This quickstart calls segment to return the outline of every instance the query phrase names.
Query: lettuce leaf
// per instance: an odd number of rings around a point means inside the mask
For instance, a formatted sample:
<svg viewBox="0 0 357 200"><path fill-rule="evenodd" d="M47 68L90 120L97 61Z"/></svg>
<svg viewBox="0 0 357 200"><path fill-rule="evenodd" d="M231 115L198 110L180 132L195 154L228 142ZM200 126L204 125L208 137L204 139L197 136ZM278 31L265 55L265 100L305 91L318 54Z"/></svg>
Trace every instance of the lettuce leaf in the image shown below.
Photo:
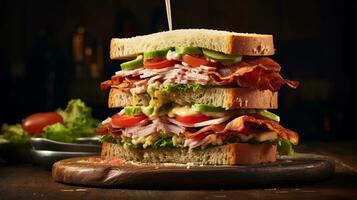
<svg viewBox="0 0 357 200"><path fill-rule="evenodd" d="M282 138L278 141L277 146L277 148L279 155L286 155L290 156L294 154L294 150L292 145L290 141L285 139L282 139Z"/></svg>
<svg viewBox="0 0 357 200"><path fill-rule="evenodd" d="M94 129L99 125L99 120L93 118L91 112L91 108L86 106L84 102L79 99L74 99L69 101L67 106L65 110L59 109L56 112L62 116L64 120L63 124L58 124L50 125L44 128L43 136L46 138L58 141L65 142L70 142L74 141L77 137L89 137L94 136Z"/></svg>
<svg viewBox="0 0 357 200"><path fill-rule="evenodd" d="M77 135L81 137L89 136L93 136L94 134L94 128L98 127L99 122L100 121L94 118L93 119L91 112L91 108L86 106L84 102L79 99L73 99L75 100L70 100L65 110L58 109L57 111L64 119L64 125L73 132L74 135Z"/></svg>
<svg viewBox="0 0 357 200"><path fill-rule="evenodd" d="M194 91L194 92L204 88L205 86L196 83L188 84L179 84L169 83L171 84L166 84L161 86L160 89L160 91L165 92L173 92L183 90L189 90L189 89Z"/></svg>
<svg viewBox="0 0 357 200"><path fill-rule="evenodd" d="M156 141L153 146L156 148L172 147L173 145L172 138L170 137L166 137L168 138L161 138Z"/></svg>
<svg viewBox="0 0 357 200"><path fill-rule="evenodd" d="M61 142L65 142L69 143L74 141L76 137L71 131L71 130L66 127L61 123L57 123L45 127L44 130L43 136L46 138L57 141Z"/></svg>
<svg viewBox="0 0 357 200"><path fill-rule="evenodd" d="M26 132L22 129L21 124L10 125L5 123L6 124L3 124L1 128L0 143L6 143L8 142L14 144L24 144L29 142L30 138Z"/></svg>

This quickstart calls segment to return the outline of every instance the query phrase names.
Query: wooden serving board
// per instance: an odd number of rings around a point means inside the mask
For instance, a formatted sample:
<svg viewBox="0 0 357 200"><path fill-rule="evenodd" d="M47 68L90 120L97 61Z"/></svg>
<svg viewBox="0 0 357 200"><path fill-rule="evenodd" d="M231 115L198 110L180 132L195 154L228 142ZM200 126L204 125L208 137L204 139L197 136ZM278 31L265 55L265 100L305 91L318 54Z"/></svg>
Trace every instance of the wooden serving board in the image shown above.
<svg viewBox="0 0 357 200"><path fill-rule="evenodd" d="M335 162L327 157L313 154L296 154L292 157L281 157L274 163L245 166L214 166L184 165L162 164L136 164L132 163L114 164L109 164L105 162L89 162L92 160L99 160L99 157L86 157L66 159L55 163L52 169L52 175L55 181L69 184L78 185L100 187L142 188L215 188L219 187L228 188L248 187L271 186L282 186L293 185L310 182L319 181L330 177L334 174L335 166Z"/></svg>

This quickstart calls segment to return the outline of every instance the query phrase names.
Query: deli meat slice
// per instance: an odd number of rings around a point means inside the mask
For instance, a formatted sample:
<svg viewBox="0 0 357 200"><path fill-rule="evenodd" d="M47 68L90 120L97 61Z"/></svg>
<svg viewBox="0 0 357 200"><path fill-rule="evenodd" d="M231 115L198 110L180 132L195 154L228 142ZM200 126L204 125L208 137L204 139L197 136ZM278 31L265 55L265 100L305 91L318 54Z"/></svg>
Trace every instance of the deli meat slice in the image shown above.
<svg viewBox="0 0 357 200"><path fill-rule="evenodd" d="M294 145L298 144L299 137L297 133L285 128L279 124L270 120L260 119L250 116L244 115L234 119L227 124L223 124L208 126L201 129L195 132L191 132L187 131L185 133L185 138L204 138L204 135L215 134L220 134L224 135L231 134L229 135L236 134L248 134L248 131L252 126L257 127L265 128L272 131L276 132L280 137L288 140Z"/></svg>

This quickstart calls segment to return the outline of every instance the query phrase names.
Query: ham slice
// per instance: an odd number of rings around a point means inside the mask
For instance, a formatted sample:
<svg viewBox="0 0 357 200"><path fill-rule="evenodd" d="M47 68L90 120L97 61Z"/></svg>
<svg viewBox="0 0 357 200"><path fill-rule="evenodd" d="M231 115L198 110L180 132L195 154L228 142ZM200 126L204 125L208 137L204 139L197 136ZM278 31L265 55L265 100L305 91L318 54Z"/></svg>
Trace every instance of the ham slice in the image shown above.
<svg viewBox="0 0 357 200"><path fill-rule="evenodd" d="M118 135L122 135L126 137L135 138L141 137L143 136L147 136L154 133L158 133L161 131L166 132L164 133L178 135L182 134L186 131L185 127L176 125L171 123L164 118L162 116L161 118L157 118L150 120L147 119L142 121L138 123L134 126L126 127L117 127L111 123L111 122L110 118L108 118L102 122L102 125L98 128L96 129L96 133L100 135L111 134L114 136Z"/></svg>

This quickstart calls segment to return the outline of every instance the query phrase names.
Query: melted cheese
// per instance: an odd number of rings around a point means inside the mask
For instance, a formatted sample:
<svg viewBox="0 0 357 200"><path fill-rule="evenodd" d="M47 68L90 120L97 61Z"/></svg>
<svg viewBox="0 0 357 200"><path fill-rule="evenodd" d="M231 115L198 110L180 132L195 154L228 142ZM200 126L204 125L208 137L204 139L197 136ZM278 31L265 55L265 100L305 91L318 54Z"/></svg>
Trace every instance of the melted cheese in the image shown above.
<svg viewBox="0 0 357 200"><path fill-rule="evenodd" d="M169 117L174 117L176 115L185 116L189 116L199 114L204 114L204 115L212 117L217 118L223 117L227 115L227 113L221 112L198 112L194 111L191 107L187 106L184 106L182 107L177 106L173 108L168 114Z"/></svg>
<svg viewBox="0 0 357 200"><path fill-rule="evenodd" d="M192 108L188 106L184 106L182 107L175 107L170 111L168 115L170 116L168 117L172 117L176 115L185 116L187 116L199 114L199 113L191 109Z"/></svg>

